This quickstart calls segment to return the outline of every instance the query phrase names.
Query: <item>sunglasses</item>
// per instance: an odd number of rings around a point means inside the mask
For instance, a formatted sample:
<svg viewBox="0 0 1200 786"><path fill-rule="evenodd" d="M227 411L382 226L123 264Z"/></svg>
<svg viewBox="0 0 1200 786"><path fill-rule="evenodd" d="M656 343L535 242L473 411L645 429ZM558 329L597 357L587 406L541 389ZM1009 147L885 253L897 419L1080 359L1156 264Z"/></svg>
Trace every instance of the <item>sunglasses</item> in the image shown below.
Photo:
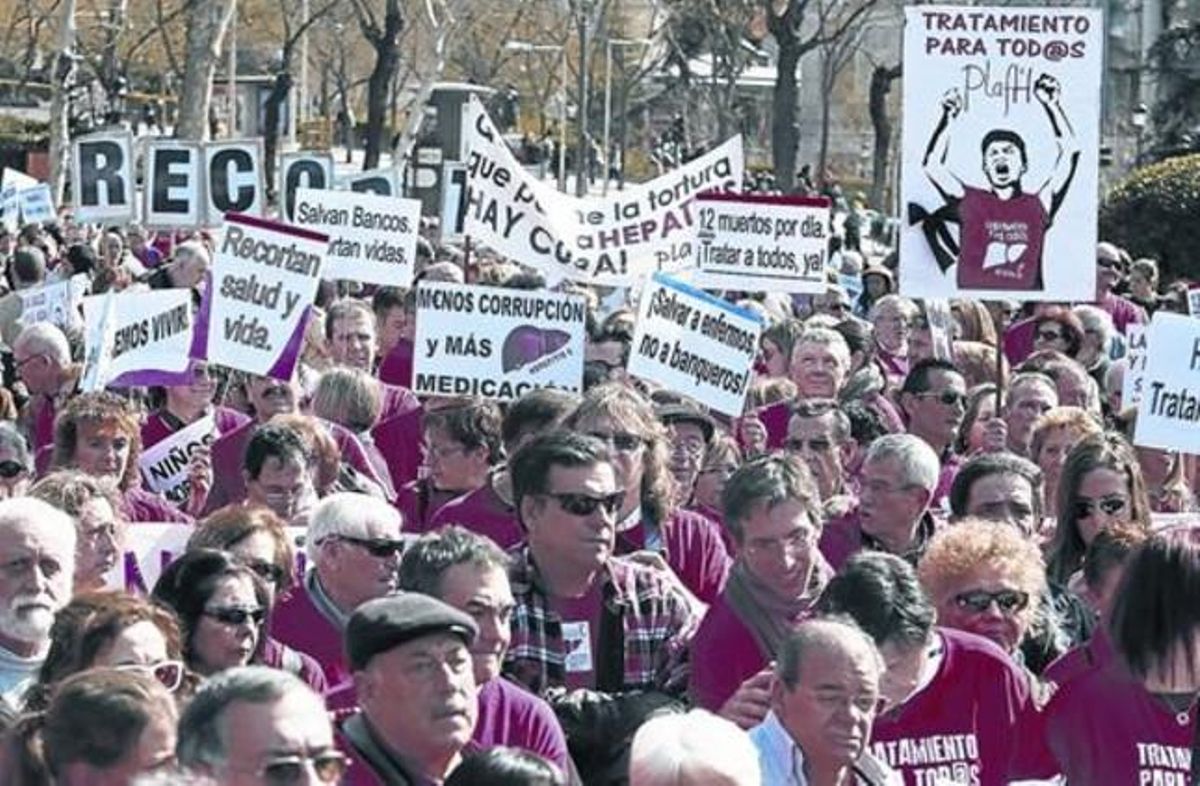
<svg viewBox="0 0 1200 786"><path fill-rule="evenodd" d="M307 782L307 771L310 765L321 783L339 783L349 765L349 759L337 751L327 751L310 756L304 755L295 755L276 758L266 763L258 773L267 786L293 786Z"/></svg>
<svg viewBox="0 0 1200 786"><path fill-rule="evenodd" d="M990 592L983 590L975 590L956 595L953 600L957 606L974 613L985 613L994 602L1002 613L1009 614L1021 611L1027 607L1030 599L1029 594L1023 591L1011 590L1003 590L996 592Z"/></svg>
<svg viewBox="0 0 1200 786"><path fill-rule="evenodd" d="M261 625L266 616L266 611L261 608L229 607L220 607L204 610L203 614L223 624L231 626L240 626L251 620L255 626Z"/></svg>
<svg viewBox="0 0 1200 786"><path fill-rule="evenodd" d="M552 493L548 492L543 495L555 499L566 513L580 517L592 515L598 508L602 508L608 515L616 515L619 511L625 496L625 491L618 491L613 493L599 497L578 493Z"/></svg>
<svg viewBox="0 0 1200 786"><path fill-rule="evenodd" d="M604 443L616 451L628 453L635 451L645 443L642 438L636 435L625 433L606 434L593 432L588 435Z"/></svg>
<svg viewBox="0 0 1200 786"><path fill-rule="evenodd" d="M245 563L246 567L266 582L277 585L283 580L285 573L284 569L275 564L263 561L252 561Z"/></svg>
<svg viewBox="0 0 1200 786"><path fill-rule="evenodd" d="M1107 497L1099 500L1079 500L1074 503L1074 510L1076 519L1083 519L1091 517L1098 511L1110 516L1123 512L1129 503L1124 497Z"/></svg>
<svg viewBox="0 0 1200 786"><path fill-rule="evenodd" d="M355 545L361 548L371 556L382 559L401 554L405 546L404 541L385 538L361 538L338 535L335 539Z"/></svg>
<svg viewBox="0 0 1200 786"><path fill-rule="evenodd" d="M928 391L915 394L920 398L934 398L940 403L947 406L953 406L966 403L968 397L965 393L954 390L946 390L939 393Z"/></svg>
<svg viewBox="0 0 1200 786"><path fill-rule="evenodd" d="M9 479L15 478L27 471L25 465L13 460L0 461L0 478Z"/></svg>
<svg viewBox="0 0 1200 786"><path fill-rule="evenodd" d="M152 664L126 664L115 667L120 671L129 671L151 676L163 685L168 691L173 692L181 685L185 670L185 666L182 661L174 660L167 660Z"/></svg>

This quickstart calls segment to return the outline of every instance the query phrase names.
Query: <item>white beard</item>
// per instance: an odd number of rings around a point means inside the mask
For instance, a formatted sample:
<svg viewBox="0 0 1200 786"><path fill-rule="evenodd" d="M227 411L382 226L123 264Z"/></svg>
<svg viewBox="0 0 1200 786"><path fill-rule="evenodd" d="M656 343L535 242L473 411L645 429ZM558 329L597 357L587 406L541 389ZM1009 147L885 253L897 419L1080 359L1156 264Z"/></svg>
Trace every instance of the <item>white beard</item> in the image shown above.
<svg viewBox="0 0 1200 786"><path fill-rule="evenodd" d="M36 644L44 642L48 636L55 617L54 604L51 598L24 595L16 597L5 607L0 610L0 632L8 637L25 643ZM32 602L46 603L46 607L20 608Z"/></svg>

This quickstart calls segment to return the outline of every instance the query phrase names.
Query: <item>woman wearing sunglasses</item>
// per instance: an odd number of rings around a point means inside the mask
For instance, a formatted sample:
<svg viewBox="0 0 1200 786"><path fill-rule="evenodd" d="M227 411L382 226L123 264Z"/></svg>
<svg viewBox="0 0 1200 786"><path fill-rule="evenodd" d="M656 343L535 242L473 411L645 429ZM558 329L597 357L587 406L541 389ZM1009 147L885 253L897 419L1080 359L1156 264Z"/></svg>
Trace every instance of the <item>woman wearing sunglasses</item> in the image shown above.
<svg viewBox="0 0 1200 786"><path fill-rule="evenodd" d="M612 454L617 486L626 490L617 515L616 553L651 552L660 555L688 589L706 604L714 601L723 586L729 567L729 558L717 524L701 515L676 506L675 480L669 468L669 443L666 429L656 418L648 400L629 386L619 383L604 383L588 390L579 406L567 421L568 428L595 437L608 446Z"/></svg>
<svg viewBox="0 0 1200 786"><path fill-rule="evenodd" d="M58 684L72 675L91 668L102 667L133 671L153 676L171 693L188 694L196 681L188 677L182 658L179 625L171 612L143 598L118 591L81 593L57 613L50 635L50 646L35 683L26 695L25 710L36 711L44 709Z"/></svg>
<svg viewBox="0 0 1200 786"><path fill-rule="evenodd" d="M138 417L130 403L111 392L81 393L68 402L56 419L53 464L56 469L76 469L100 478L109 478L116 484L121 495L121 517L130 522L167 522L192 523L193 519L161 498L142 488L138 462L142 449Z"/></svg>
<svg viewBox="0 0 1200 786"><path fill-rule="evenodd" d="M295 552L283 521L267 507L227 506L200 522L188 540L187 550L212 549L225 551L260 577L267 590L267 608L273 611L280 596L295 587ZM295 674L322 696L327 690L327 681L319 663L309 655L287 646L269 636L264 635L261 657L257 662Z"/></svg>
<svg viewBox="0 0 1200 786"><path fill-rule="evenodd" d="M1144 478L1135 452L1126 440L1115 432L1089 435L1074 445L1067 457L1060 476L1057 503L1057 523L1048 558L1048 575L1051 582L1066 587L1078 584L1078 575L1086 549L1099 531L1117 523L1131 524L1148 530L1150 526L1150 506Z"/></svg>
<svg viewBox="0 0 1200 786"><path fill-rule="evenodd" d="M256 662L261 658L263 646L263 627L269 608L269 597L266 585L256 573L226 552L208 549L198 549L187 552L164 570L152 593L154 599L173 609L181 622L184 659L190 669L205 678L229 668Z"/></svg>

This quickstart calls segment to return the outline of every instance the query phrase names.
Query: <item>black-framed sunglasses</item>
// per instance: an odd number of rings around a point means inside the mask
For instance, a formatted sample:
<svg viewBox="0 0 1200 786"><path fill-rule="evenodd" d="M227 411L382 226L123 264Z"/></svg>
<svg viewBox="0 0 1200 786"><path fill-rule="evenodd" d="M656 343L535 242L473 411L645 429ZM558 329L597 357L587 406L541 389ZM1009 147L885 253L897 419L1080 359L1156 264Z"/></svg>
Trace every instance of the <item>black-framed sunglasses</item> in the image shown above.
<svg viewBox="0 0 1200 786"><path fill-rule="evenodd" d="M565 512L575 516L591 516L598 508L611 515L616 515L619 511L625 496L625 491L618 491L610 494L597 497L581 493L557 493L547 492L542 495L556 500Z"/></svg>
<svg viewBox="0 0 1200 786"><path fill-rule="evenodd" d="M915 394L920 398L932 398L946 406L954 406L960 404L966 405L968 399L967 395L963 392L955 390L945 390L940 392L927 391Z"/></svg>
<svg viewBox="0 0 1200 786"><path fill-rule="evenodd" d="M26 466L19 462L14 460L7 460L5 461L0 461L0 478L8 479L12 479L17 477L23 473L27 472Z"/></svg>
<svg viewBox="0 0 1200 786"><path fill-rule="evenodd" d="M1099 500L1077 500L1074 504L1074 511L1076 519L1083 519L1091 517L1098 511L1110 516L1116 515L1124 511L1128 505L1128 500L1123 497L1105 497Z"/></svg>
<svg viewBox="0 0 1200 786"><path fill-rule="evenodd" d="M203 614L222 624L233 626L241 626L250 621L256 626L261 625L266 618L266 611L261 608L233 607L218 607L204 610Z"/></svg>
<svg viewBox="0 0 1200 786"><path fill-rule="evenodd" d="M339 752L331 750L311 755L293 755L280 757L270 760L259 770L258 774L268 786L294 786L305 781L306 772L310 763L312 768L320 782L331 784L340 782L350 763L348 758Z"/></svg>
<svg viewBox="0 0 1200 786"><path fill-rule="evenodd" d="M385 538L363 538L341 535L335 535L335 539L360 547L373 557L380 558L385 558L403 553L405 546L404 541Z"/></svg>
<svg viewBox="0 0 1200 786"><path fill-rule="evenodd" d="M1023 610L1029 605L1030 597L1028 593L1016 590L1003 590L996 592L991 592L983 590L975 590L957 594L954 599L955 604L961 608L976 613L985 613L994 602L1003 614L1012 614Z"/></svg>

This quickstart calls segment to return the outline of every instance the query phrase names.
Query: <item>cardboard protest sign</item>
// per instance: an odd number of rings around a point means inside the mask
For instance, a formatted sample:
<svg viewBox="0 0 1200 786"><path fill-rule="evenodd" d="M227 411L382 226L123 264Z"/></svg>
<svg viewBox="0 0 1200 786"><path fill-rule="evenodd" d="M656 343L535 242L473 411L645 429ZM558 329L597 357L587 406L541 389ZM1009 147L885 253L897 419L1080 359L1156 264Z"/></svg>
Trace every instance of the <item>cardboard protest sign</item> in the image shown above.
<svg viewBox="0 0 1200 786"><path fill-rule="evenodd" d="M1200 454L1200 321L1187 316L1159 311L1154 315L1146 336L1146 364L1134 439L1135 445Z"/></svg>
<svg viewBox="0 0 1200 786"><path fill-rule="evenodd" d="M189 464L196 449L200 447L210 447L218 435L214 416L210 414L203 417L146 449L139 458L139 467L144 481L149 489L166 497L168 501L180 507L187 502L190 493Z"/></svg>
<svg viewBox="0 0 1200 786"><path fill-rule="evenodd" d="M86 327L86 353L88 360L85 378L94 366L98 369L96 387L124 387L162 384L160 380L184 373L190 364L188 355L193 339L190 293L188 289L163 289L84 298L82 302Z"/></svg>
<svg viewBox="0 0 1200 786"><path fill-rule="evenodd" d="M203 222L205 168L202 146L198 143L169 140L151 140L147 142L145 164L146 187L144 193L143 225L153 228L191 228L200 226Z"/></svg>
<svg viewBox="0 0 1200 786"><path fill-rule="evenodd" d="M71 170L74 219L80 223L125 223L135 220L135 202L134 154L131 134L127 132L103 132L80 137L74 141L71 159Z"/></svg>
<svg viewBox="0 0 1200 786"><path fill-rule="evenodd" d="M410 287L413 277L421 205L420 201L377 196L372 194L299 188L296 193L295 224L329 235L329 246L322 270L322 277L329 280L344 279L391 286Z"/></svg>
<svg viewBox="0 0 1200 786"><path fill-rule="evenodd" d="M218 236L213 261L210 296L202 309L207 327L206 356L209 361L255 374L290 380L299 355L308 310L314 299L328 242L326 235L286 224L229 213Z"/></svg>
<svg viewBox="0 0 1200 786"><path fill-rule="evenodd" d="M296 193L297 189L332 189L334 181L334 162L331 154L311 152L285 153L280 158L280 163L278 173L279 183L277 192L280 196L283 217L287 221L295 223L294 213Z"/></svg>
<svg viewBox="0 0 1200 786"><path fill-rule="evenodd" d="M261 139L234 141L207 143L204 147L206 182L205 192L206 206L204 219L207 226L218 226L226 212L254 216L263 216L266 200L263 167L263 147Z"/></svg>
<svg viewBox="0 0 1200 786"><path fill-rule="evenodd" d="M424 281L418 286L413 389L418 395L473 396L502 400L514 400L533 388L552 387L578 392L582 389L586 305L582 297L546 291L529 291Z"/></svg>
<svg viewBox="0 0 1200 786"><path fill-rule="evenodd" d="M560 194L525 170L517 161L477 100L473 99L464 109L463 131L469 148L466 208L463 232L507 257L539 269L553 281L566 277L590 284L634 286L651 270L678 270L692 264L694 199L700 193L741 187L744 164L741 137L735 137L702 156L654 180L602 198L581 199Z"/></svg>
<svg viewBox="0 0 1200 786"><path fill-rule="evenodd" d="M57 214L52 193L49 185L44 182L33 186L20 189L17 193L19 208L22 220L26 223L43 223L55 221Z"/></svg>
<svg viewBox="0 0 1200 786"><path fill-rule="evenodd" d="M1126 409L1137 406L1141 399L1144 387L1144 381L1147 358L1147 327L1139 324L1128 324L1125 329L1127 366L1122 383L1121 408Z"/></svg>
<svg viewBox="0 0 1200 786"><path fill-rule="evenodd" d="M719 289L816 293L826 291L826 261L828 248L830 200L819 198L722 193L708 193L697 196L694 209L698 219L693 228L696 237L695 260L699 271L693 280L698 286Z"/></svg>
<svg viewBox="0 0 1200 786"><path fill-rule="evenodd" d="M736 417L742 414L763 327L761 319L755 314L657 272L642 289L636 326L627 367L630 373L687 396L719 412Z"/></svg>
<svg viewBox="0 0 1200 786"><path fill-rule="evenodd" d="M906 8L903 68L906 84L920 87L903 91L902 229L899 288L907 297L976 298L1019 295L1022 300L1090 300L1094 293L1094 265L1080 265L1080 260L1094 260L1097 237L1098 161L1104 31L1100 9L1032 7L969 7L919 5Z"/></svg>
<svg viewBox="0 0 1200 786"><path fill-rule="evenodd" d="M371 193L382 196L401 196L403 192L400 182L399 173L395 166L365 171L343 176L338 179L339 188L360 193Z"/></svg>
<svg viewBox="0 0 1200 786"><path fill-rule="evenodd" d="M73 328L79 324L80 318L78 308L80 300L90 285L86 274L78 274L69 280L50 283L34 289L19 290L22 303L20 319L21 324L26 326L39 322L49 322L63 328Z"/></svg>

